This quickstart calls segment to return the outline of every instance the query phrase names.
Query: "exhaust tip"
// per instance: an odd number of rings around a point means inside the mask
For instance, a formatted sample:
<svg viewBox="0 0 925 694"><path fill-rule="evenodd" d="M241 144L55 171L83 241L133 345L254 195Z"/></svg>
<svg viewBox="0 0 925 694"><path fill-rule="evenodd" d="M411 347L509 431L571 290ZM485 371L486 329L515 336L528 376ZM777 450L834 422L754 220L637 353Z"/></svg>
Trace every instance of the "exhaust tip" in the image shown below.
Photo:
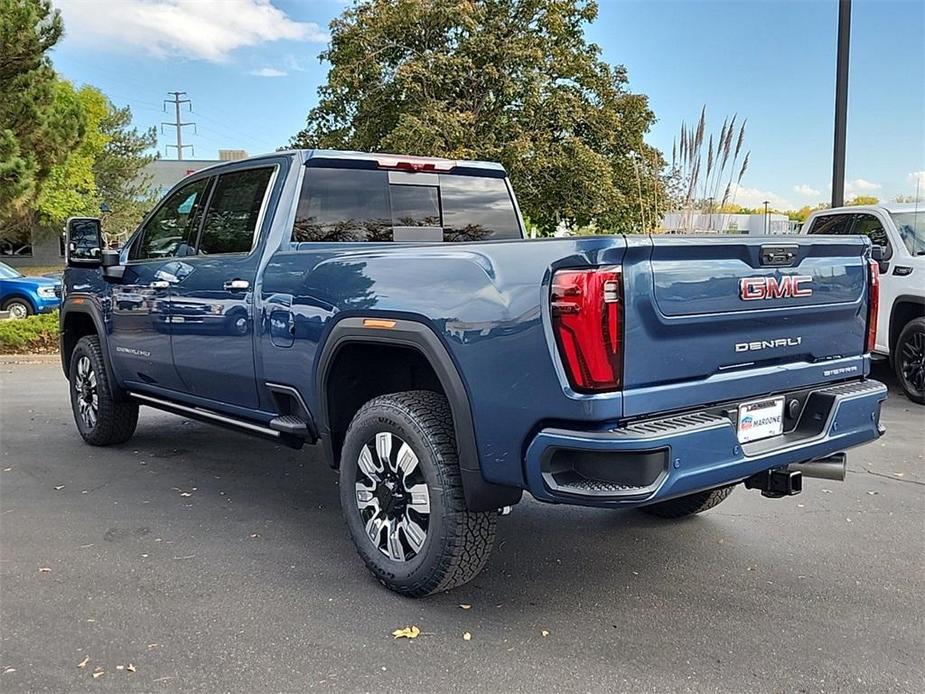
<svg viewBox="0 0 925 694"><path fill-rule="evenodd" d="M791 471L800 471L804 477L830 480L835 481L844 481L846 477L847 460L847 456L845 452L840 452L827 457L802 463L794 464L789 465L787 469Z"/></svg>

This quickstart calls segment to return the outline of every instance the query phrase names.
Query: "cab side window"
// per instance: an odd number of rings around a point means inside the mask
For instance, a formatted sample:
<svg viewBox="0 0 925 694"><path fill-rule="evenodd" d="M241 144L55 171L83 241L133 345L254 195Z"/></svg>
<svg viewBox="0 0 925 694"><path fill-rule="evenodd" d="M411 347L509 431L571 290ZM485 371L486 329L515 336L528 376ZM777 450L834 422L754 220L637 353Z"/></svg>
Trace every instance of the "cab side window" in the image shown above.
<svg viewBox="0 0 925 694"><path fill-rule="evenodd" d="M168 196L144 226L141 236L131 249L130 258L134 260L192 255L196 253L196 237L210 181L207 177L183 186Z"/></svg>
<svg viewBox="0 0 925 694"><path fill-rule="evenodd" d="M266 167L231 172L219 176L209 203L199 242L199 252L205 254L249 253L253 247L261 209L274 168Z"/></svg>
<svg viewBox="0 0 925 694"><path fill-rule="evenodd" d="M880 220L875 216L871 214L858 214L853 231L854 234L865 235L871 239L871 243L875 246L880 246L884 248L884 260L888 259L892 254L892 250L890 246L888 237Z"/></svg>
<svg viewBox="0 0 925 694"><path fill-rule="evenodd" d="M849 214L833 214L829 215L825 215L815 218L807 234L836 235L841 235L850 233L853 220L853 215Z"/></svg>

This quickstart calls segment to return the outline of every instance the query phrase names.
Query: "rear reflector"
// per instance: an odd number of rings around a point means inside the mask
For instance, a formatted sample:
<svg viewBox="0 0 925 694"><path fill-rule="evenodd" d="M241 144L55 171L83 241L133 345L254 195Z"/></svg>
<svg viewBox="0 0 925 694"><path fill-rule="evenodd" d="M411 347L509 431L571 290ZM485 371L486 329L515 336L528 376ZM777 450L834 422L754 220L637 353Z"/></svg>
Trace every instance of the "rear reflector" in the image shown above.
<svg viewBox="0 0 925 694"><path fill-rule="evenodd" d="M579 391L599 391L620 389L622 382L623 289L621 268L606 267L586 270L560 270L553 275L551 291L551 316L558 348L572 387Z"/></svg>
<svg viewBox="0 0 925 694"><path fill-rule="evenodd" d="M880 289L879 278L880 272L879 263L874 260L869 260L869 280L867 328L866 345L865 350L868 354L874 351L876 342Z"/></svg>
<svg viewBox="0 0 925 694"><path fill-rule="evenodd" d="M381 156L376 158L377 165L381 168L395 169L416 172L442 172L450 171L457 166L457 162L452 160L426 158L418 157Z"/></svg>

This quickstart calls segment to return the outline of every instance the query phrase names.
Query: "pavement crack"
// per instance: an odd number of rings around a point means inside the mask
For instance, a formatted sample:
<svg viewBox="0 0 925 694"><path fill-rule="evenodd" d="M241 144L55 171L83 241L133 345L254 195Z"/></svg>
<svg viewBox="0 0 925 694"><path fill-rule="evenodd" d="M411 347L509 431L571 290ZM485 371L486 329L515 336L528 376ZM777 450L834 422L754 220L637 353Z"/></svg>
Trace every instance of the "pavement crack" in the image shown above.
<svg viewBox="0 0 925 694"><path fill-rule="evenodd" d="M892 481L904 483L909 483L922 486L925 486L925 481L901 478L889 474L873 471L867 468L862 469L869 474L887 479Z"/></svg>

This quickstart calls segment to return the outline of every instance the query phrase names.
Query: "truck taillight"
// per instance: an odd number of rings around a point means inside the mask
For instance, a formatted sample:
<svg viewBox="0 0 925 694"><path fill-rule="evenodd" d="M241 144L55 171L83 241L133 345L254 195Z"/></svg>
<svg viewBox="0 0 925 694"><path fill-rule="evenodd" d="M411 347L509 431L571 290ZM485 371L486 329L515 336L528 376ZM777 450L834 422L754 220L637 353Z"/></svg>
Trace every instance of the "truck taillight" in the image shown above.
<svg viewBox="0 0 925 694"><path fill-rule="evenodd" d="M874 351L876 340L878 316L880 288L879 281L880 270L878 261L873 260L869 260L869 280L867 328L866 345L865 351L869 353Z"/></svg>
<svg viewBox="0 0 925 694"><path fill-rule="evenodd" d="M622 275L619 268L605 267L593 269L557 271L553 276L551 291L551 314L557 345L572 387L579 391L598 391L619 389L622 385L623 357L623 294Z"/></svg>

